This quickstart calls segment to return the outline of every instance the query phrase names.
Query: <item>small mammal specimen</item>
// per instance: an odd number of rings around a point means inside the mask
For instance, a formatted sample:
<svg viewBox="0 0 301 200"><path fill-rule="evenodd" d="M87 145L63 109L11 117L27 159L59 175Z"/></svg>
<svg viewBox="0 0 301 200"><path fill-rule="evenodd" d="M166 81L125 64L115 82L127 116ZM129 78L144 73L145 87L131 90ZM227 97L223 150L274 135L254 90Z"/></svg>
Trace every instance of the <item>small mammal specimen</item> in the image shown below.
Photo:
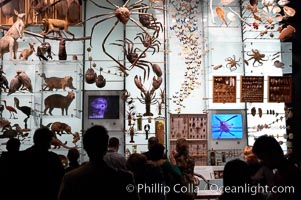
<svg viewBox="0 0 301 200"><path fill-rule="evenodd" d="M69 34L74 38L74 34L69 31L68 28L69 25L67 21L58 19L45 18L41 20L44 28L44 30L41 34L45 36L46 35L51 34L49 33L56 32L61 38L62 34L62 30Z"/></svg>
<svg viewBox="0 0 301 200"><path fill-rule="evenodd" d="M44 103L45 107L44 111L44 115L46 115L47 110L49 109L49 114L52 115L52 112L54 108L61 108L62 114L63 116L64 114L64 110L67 116L68 114L68 109L73 100L74 100L75 96L74 92L72 91L71 91L65 96L58 94L54 94L49 96L45 98Z"/></svg>
<svg viewBox="0 0 301 200"><path fill-rule="evenodd" d="M65 133L66 132L67 134L71 134L71 128L68 124L60 122L53 122L51 127L51 131L56 134L60 135Z"/></svg>
<svg viewBox="0 0 301 200"><path fill-rule="evenodd" d="M46 82L42 85L44 86L43 89L44 91L48 88L49 91L53 91L53 89L63 89L65 92L67 86L68 87L71 89L76 89L73 85L72 80L73 82L73 78L70 76L66 76L62 78L56 77L51 77L47 78L44 72L43 74L42 72L41 76L44 80Z"/></svg>
<svg viewBox="0 0 301 200"><path fill-rule="evenodd" d="M24 60L28 60L29 56L32 55L33 52L35 52L35 48L34 47L35 43L29 43L29 48L27 49L22 50L19 56L19 59Z"/></svg>

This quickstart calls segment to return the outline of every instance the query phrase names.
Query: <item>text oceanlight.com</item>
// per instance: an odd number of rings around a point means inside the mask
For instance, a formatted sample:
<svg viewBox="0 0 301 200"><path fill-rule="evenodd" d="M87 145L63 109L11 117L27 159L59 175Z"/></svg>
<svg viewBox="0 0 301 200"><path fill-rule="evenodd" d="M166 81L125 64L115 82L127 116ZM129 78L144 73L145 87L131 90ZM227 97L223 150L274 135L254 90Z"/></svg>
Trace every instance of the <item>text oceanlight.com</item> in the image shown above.
<svg viewBox="0 0 301 200"><path fill-rule="evenodd" d="M196 186L192 184L191 185L183 186L179 184L177 184L172 187L167 186L163 184L139 184L135 187L134 185L129 184L126 188L127 192L132 192L136 189L138 193L157 193L166 194L170 192L181 193L198 193L199 190L209 190L222 193L222 192L229 193L248 193L252 195L255 195L259 193L294 193L295 191L293 186L277 186L279 187L273 186L274 187L263 186L259 184L258 185L254 185L246 184L242 186L219 186L215 184L210 184L212 185L208 186L207 185L202 188L200 186Z"/></svg>

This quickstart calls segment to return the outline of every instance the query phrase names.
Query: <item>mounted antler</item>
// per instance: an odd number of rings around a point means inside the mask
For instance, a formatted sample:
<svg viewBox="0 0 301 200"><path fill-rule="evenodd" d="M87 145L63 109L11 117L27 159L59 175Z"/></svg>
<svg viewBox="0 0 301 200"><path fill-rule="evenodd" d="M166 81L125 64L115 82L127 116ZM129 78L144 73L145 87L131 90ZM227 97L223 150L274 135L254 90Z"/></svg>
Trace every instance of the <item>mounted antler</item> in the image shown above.
<svg viewBox="0 0 301 200"><path fill-rule="evenodd" d="M141 91L141 95L142 99L140 98L137 99L142 103L146 105L146 112L142 115L145 116L153 116L153 115L150 111L150 105L153 104L157 103L157 101L155 98L155 90L156 90L161 86L162 82L162 77L157 77L157 79L154 75L152 85L153 86L152 89L148 90L145 89L143 85L141 80L141 76L138 78L137 74L134 79L135 84L140 91Z"/></svg>

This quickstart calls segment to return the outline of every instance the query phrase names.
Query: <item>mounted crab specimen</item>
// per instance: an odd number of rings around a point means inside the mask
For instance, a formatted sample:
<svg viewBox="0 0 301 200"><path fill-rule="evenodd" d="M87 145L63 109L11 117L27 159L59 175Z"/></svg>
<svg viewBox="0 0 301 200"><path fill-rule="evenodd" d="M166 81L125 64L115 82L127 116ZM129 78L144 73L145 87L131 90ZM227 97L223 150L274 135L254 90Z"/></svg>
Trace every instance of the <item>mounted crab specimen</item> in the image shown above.
<svg viewBox="0 0 301 200"><path fill-rule="evenodd" d="M124 39L126 40L116 40L127 44L124 46L123 44L115 43L111 43L111 44L123 47L125 56L126 56L128 61L132 64L133 67L129 69L131 69L135 66L144 70L144 80L149 77L151 63L148 61L140 59L140 58L144 58L146 57L146 53L145 52L141 55L138 54L137 51L142 51L138 48L134 48L134 43L130 40L126 38ZM127 45L127 49L126 47ZM147 68L147 72L146 70Z"/></svg>
<svg viewBox="0 0 301 200"><path fill-rule="evenodd" d="M256 49L252 49L252 52L247 52L247 55L250 56L252 56L246 61L254 60L253 65L254 67L261 66L263 65L263 61L267 61L268 59L265 60L264 57L265 59L265 54L260 53L260 51ZM255 65L256 62L258 62L258 65Z"/></svg>
<svg viewBox="0 0 301 200"><path fill-rule="evenodd" d="M153 50L153 54L152 52L153 55L156 51L159 52L159 48L161 44L161 42L154 36L148 36L147 34L139 33L138 33L136 37L133 39L137 39L138 38L142 43L144 47L148 48Z"/></svg>
<svg viewBox="0 0 301 200"><path fill-rule="evenodd" d="M149 9L147 5L143 3L140 5L134 7L140 8L139 9L138 11L141 13L137 16L139 16L139 22L145 27L149 29L155 30L154 31L153 35L156 39L159 35L160 30L164 31L163 30L163 27L161 22L158 22L156 18L150 13L148 13L148 9Z"/></svg>
<svg viewBox="0 0 301 200"><path fill-rule="evenodd" d="M137 21L130 16L133 14L137 14L141 17L144 15L149 17L153 15L145 12L145 10L152 9L163 9L159 7L155 7L148 5L144 4L142 0L138 0L130 4L130 0L126 0L124 4L120 6L116 5L116 4L109 0L104 0L109 4L114 7L109 7L103 6L103 3L99 4L92 0L88 0L93 4L99 8L112 11L107 13L93 16L87 19L86 21L97 18L104 17L95 23L92 27L90 44L92 47L92 37L96 26L105 21L113 18L117 18L115 22L112 26L108 33L105 37L102 43L102 49L104 53L108 56L115 62L118 64L120 70L127 76L128 75L127 70L129 69L116 59L110 54L108 52L105 45L109 37L112 33L115 28L120 22L124 25L129 21L131 21L139 28L149 37L151 37L148 31L143 27L152 28L153 21L149 26L142 25ZM132 64L131 69L135 65L138 60L145 55L147 48L142 52L141 52Z"/></svg>
<svg viewBox="0 0 301 200"><path fill-rule="evenodd" d="M238 68L236 67L241 65L239 63L241 58L240 57L237 61L235 55L232 56L234 57L229 57L224 60L227 61L226 67L230 69L230 71L234 71Z"/></svg>

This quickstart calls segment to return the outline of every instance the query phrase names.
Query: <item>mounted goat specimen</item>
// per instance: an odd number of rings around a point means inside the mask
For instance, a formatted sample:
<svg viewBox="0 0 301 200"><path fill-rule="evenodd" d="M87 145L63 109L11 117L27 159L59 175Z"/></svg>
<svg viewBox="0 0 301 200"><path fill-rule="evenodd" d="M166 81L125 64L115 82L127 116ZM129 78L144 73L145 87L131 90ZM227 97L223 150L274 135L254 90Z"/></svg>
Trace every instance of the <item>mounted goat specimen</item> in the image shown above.
<svg viewBox="0 0 301 200"><path fill-rule="evenodd" d="M44 86L43 89L44 91L48 88L49 91L53 91L53 89L63 89L65 92L67 86L68 87L71 89L76 89L73 85L72 80L73 82L73 78L70 76L66 76L62 78L56 77L52 77L46 78L46 77L45 73L42 73L41 77L43 78L45 83L42 85Z"/></svg>

